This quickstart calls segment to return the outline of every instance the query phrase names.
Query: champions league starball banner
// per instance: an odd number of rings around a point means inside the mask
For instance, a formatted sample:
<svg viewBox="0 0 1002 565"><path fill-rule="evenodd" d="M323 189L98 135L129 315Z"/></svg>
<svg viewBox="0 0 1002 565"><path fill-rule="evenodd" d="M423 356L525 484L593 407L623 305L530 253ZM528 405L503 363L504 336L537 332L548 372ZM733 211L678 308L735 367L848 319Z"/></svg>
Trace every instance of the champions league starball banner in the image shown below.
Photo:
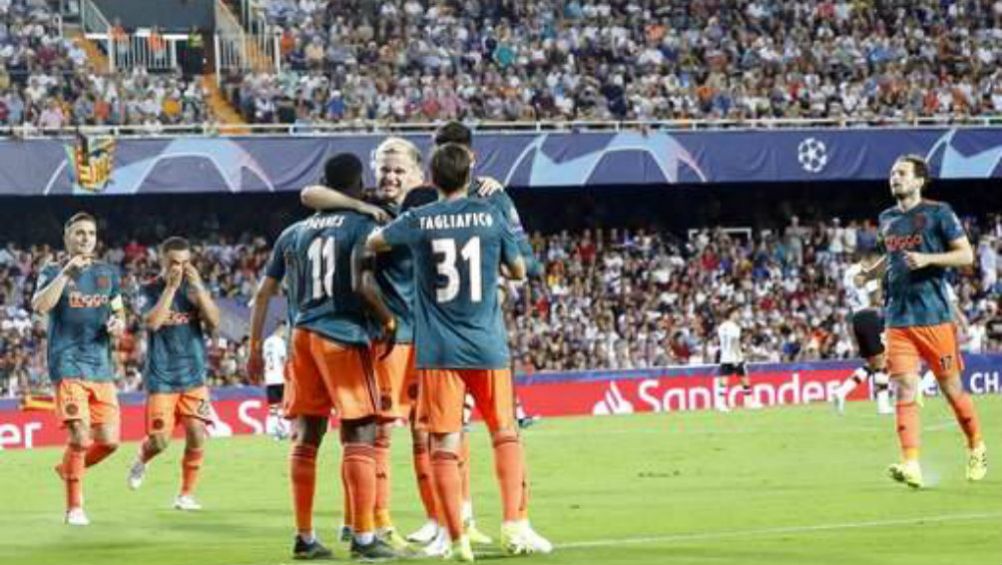
<svg viewBox="0 0 1002 565"><path fill-rule="evenodd" d="M841 129L694 131L523 133L483 133L476 136L477 174L493 176L508 186L534 188L586 186L701 184L713 183L866 180L885 179L896 157L910 152L928 158L936 178L1002 178L1002 128L861 128ZM320 178L323 160L339 152L351 152L368 162L384 135L310 135L263 137L162 137L118 139L106 136L78 136L72 139L0 140L0 195L134 194L173 193L296 191ZM431 147L430 135L408 136L426 153ZM373 183L370 170L366 182Z"/></svg>
<svg viewBox="0 0 1002 565"><path fill-rule="evenodd" d="M741 397L737 383L715 378L716 366L686 366L623 371L611 370L543 373L517 376L517 392L528 413L547 417L624 415L643 412L674 412L712 409L714 397L719 391L726 395L731 406L740 409ZM749 364L754 394L764 407L770 409L830 401L834 391L859 365L858 360L788 364ZM263 434L266 430L268 410L263 389L256 387L230 387L212 390L212 437ZM21 409L17 400L0 400L0 449L26 449L65 444L65 433L51 410L39 409L28 411ZM965 355L964 386L974 395L1002 395L1002 355ZM145 434L144 394L120 394L122 438L127 441L140 440ZM873 391L868 383L855 389L847 400L864 401L872 397ZM927 396L936 394L935 382L924 385ZM184 437L180 427L175 430L175 437Z"/></svg>

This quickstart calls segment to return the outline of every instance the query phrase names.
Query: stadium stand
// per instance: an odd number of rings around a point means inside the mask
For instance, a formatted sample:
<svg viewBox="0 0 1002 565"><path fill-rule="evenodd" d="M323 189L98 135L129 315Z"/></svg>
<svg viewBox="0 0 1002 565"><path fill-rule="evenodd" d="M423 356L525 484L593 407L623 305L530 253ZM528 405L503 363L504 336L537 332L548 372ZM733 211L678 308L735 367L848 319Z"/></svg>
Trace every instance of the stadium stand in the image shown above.
<svg viewBox="0 0 1002 565"><path fill-rule="evenodd" d="M281 29L282 72L229 77L228 86L245 117L252 122L339 122L360 119L409 122L464 118L500 121L535 120L824 118L877 120L934 117L955 119L1002 113L1002 75L995 46L1002 38L1002 1L901 3L835 2L699 2L575 0L567 2L538 1L424 2L418 0L325 2L316 0L260 0L255 8Z"/></svg>
<svg viewBox="0 0 1002 565"><path fill-rule="evenodd" d="M549 370L642 368L652 366L712 363L716 353L713 329L725 304L744 304L743 319L750 361L795 361L852 357L854 352L838 281L857 250L872 247L877 239L873 225L834 220L807 226L794 222L777 231L753 234L750 230L700 230L686 240L648 230L607 229L533 236L533 246L546 267L546 278L521 288L511 287L507 316L516 369L523 374ZM44 358L45 340L44 323L27 312L33 283L41 266L56 256L50 247L9 244L0 251L0 386L6 395L47 386ZM965 226L977 245L978 267L955 280L956 291L971 325L964 347L971 352L1002 350L1002 285L998 281L1002 235L1002 216L995 215L978 222L968 219ZM269 251L268 241L260 235L244 234L237 238L217 236L198 241L196 251L202 272L212 292L240 316L247 316L246 306ZM133 240L105 249L104 258L122 269L124 290L132 303L140 281L157 273L152 247ZM214 385L244 383L245 343L242 332L216 338L209 347ZM128 333L118 346L122 390L136 390L141 384L142 341L139 320L131 309Z"/></svg>

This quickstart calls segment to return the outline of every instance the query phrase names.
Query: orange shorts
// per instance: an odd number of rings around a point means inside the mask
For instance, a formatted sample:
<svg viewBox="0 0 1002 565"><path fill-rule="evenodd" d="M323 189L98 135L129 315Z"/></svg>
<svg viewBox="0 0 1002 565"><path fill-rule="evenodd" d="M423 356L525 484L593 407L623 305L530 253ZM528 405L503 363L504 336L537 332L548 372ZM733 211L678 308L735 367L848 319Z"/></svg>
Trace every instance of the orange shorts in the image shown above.
<svg viewBox="0 0 1002 565"><path fill-rule="evenodd" d="M307 330L296 328L293 332L288 374L283 401L285 417L310 416L326 417L334 409L342 420L354 420L374 415L378 392L372 372L368 348L344 345Z"/></svg>
<svg viewBox="0 0 1002 565"><path fill-rule="evenodd" d="M61 379L56 392L56 413L62 422L81 420L92 426L108 424L117 424L119 420L119 408L116 388L113 382L95 382L78 379Z"/></svg>
<svg viewBox="0 0 1002 565"><path fill-rule="evenodd" d="M419 425L432 433L446 433L461 432L463 424L464 401L466 394L470 394L491 432L501 429L515 429L514 408L514 393L510 369L442 369L418 370L419 388L417 413Z"/></svg>
<svg viewBox="0 0 1002 565"><path fill-rule="evenodd" d="M147 398L146 411L146 434L163 433L170 434L182 417L190 417L198 419L208 423L212 418L208 387L202 386L179 393L150 393Z"/></svg>
<svg viewBox="0 0 1002 565"><path fill-rule="evenodd" d="M924 361L938 378L962 373L964 367L958 344L956 326L951 322L931 326L891 327L886 330L887 354L887 370L890 375L918 374L920 369L920 361Z"/></svg>
<svg viewBox="0 0 1002 565"><path fill-rule="evenodd" d="M382 360L378 359L385 351L384 344L378 343L373 346L372 354L374 359L376 375L380 393L379 416L388 419L408 418L416 401L418 393L418 380L415 366L416 354L413 344L396 344L389 356Z"/></svg>

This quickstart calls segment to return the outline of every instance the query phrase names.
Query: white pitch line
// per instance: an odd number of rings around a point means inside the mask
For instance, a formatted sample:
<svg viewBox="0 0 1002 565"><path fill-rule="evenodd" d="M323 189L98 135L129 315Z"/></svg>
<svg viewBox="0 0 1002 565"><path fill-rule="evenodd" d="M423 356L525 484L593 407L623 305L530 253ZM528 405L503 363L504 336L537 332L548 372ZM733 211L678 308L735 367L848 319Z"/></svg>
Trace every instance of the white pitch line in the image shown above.
<svg viewBox="0 0 1002 565"><path fill-rule="evenodd" d="M556 549L574 549L626 545L696 541L748 536L764 536L808 533L852 529L874 528L921 524L927 522L945 522L986 520L1002 518L1002 512L988 513L945 515L886 520L828 524L728 531L668 535L617 539L589 540L556 544Z"/></svg>

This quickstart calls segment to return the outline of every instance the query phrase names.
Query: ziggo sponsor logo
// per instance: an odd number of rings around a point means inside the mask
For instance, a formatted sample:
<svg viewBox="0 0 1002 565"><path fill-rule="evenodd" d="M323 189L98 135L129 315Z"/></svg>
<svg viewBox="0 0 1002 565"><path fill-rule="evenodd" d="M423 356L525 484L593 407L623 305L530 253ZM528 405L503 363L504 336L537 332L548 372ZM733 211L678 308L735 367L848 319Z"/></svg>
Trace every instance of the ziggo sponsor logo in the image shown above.
<svg viewBox="0 0 1002 565"><path fill-rule="evenodd" d="M108 295L96 294L91 295L82 293L77 291L73 291L69 293L69 306L72 308L98 308L106 305L109 303L110 299Z"/></svg>

